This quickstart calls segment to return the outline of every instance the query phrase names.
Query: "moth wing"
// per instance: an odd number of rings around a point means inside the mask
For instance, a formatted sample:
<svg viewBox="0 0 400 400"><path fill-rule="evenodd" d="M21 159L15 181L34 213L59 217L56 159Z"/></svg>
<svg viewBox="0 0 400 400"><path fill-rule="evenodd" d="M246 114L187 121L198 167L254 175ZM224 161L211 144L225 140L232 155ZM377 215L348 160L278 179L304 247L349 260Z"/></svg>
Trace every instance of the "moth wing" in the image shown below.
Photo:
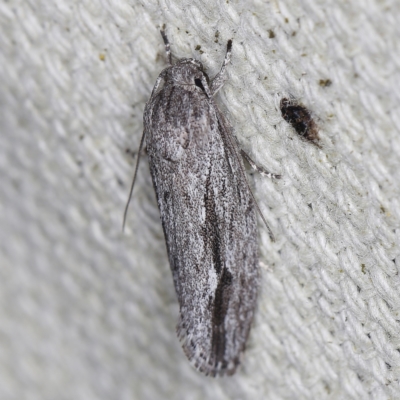
<svg viewBox="0 0 400 400"><path fill-rule="evenodd" d="M161 91L157 101L181 104L179 119L171 117L167 108L163 108L164 116L155 115L152 111L160 108L149 105L148 114L152 116L148 124L147 143L151 171L164 231L169 259L179 303L181 316L177 331L186 355L198 369L208 375L232 375L239 363L248 336L255 306L258 282L258 254L256 212L234 145L228 139L227 126L214 104L203 93L193 92L186 100L187 110L181 102L182 94L175 86L174 90ZM182 130L182 126L190 132L186 148L176 140ZM177 109L172 113L177 116ZM164 124L158 118L164 119Z"/></svg>

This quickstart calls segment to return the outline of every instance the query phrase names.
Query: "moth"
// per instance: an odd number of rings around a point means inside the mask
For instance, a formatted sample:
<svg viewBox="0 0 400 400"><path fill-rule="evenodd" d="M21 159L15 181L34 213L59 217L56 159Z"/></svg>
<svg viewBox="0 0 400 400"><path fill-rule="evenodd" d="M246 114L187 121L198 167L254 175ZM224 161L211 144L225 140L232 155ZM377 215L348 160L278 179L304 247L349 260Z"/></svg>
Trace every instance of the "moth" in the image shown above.
<svg viewBox="0 0 400 400"><path fill-rule="evenodd" d="M308 109L301 105L297 104L291 104L287 98L282 98L280 105L281 112L283 117L285 121L289 123L301 137L313 143L318 147L319 138L317 126L312 117Z"/></svg>
<svg viewBox="0 0 400 400"><path fill-rule="evenodd" d="M186 356L196 368L207 375L215 376L232 375L237 369L248 338L255 307L259 282L258 265L258 245L256 212L258 208L246 179L243 163L229 125L214 102L214 96L223 85L227 66L231 58L232 41L228 40L226 55L220 71L211 81L206 74L200 61L192 58L182 58L173 64L169 43L163 27L161 31L169 64L159 75L144 112L144 130L140 146L139 155L145 139L151 174L161 218L172 275L179 303L180 315L177 332ZM138 168L138 159L131 189L131 195ZM281 177L262 170L265 174L277 178Z"/></svg>

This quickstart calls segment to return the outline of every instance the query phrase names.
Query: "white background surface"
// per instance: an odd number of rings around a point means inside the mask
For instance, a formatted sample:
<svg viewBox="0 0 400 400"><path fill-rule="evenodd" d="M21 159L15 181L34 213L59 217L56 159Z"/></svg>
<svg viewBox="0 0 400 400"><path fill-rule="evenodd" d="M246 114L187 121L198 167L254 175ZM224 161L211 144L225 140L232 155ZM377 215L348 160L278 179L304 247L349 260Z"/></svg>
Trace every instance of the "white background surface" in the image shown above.
<svg viewBox="0 0 400 400"><path fill-rule="evenodd" d="M400 9L398 1L227 1L60 1L14 0L0 3L0 399L52 399L387 399L400 397L400 298L399 294L400 158L400 23ZM254 174L248 179L278 241L270 243L266 229L260 223L260 258L264 265L257 312L242 368L233 378L208 379L190 367L175 335L178 310L146 157L142 162L125 232L121 234L121 223L142 128L142 112L158 74L167 63L158 27L165 22L173 53L179 57L194 57L201 60L212 77L222 63L227 39L234 39L232 63L228 69L229 80L217 98L242 146L260 164L284 177L277 183ZM322 150L300 139L282 118L278 107L281 97L295 97L311 110L320 128ZM320 80L332 80L329 87L321 86Z"/></svg>

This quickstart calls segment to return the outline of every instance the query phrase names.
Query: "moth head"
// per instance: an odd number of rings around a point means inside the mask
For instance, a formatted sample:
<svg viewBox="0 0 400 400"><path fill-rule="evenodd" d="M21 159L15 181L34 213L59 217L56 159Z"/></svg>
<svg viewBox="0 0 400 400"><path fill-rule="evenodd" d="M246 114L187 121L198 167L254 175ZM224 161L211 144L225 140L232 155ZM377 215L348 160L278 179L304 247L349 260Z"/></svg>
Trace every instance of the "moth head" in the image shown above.
<svg viewBox="0 0 400 400"><path fill-rule="evenodd" d="M189 90L197 90L194 88L198 87L203 91L205 90L202 83L204 76L208 84L209 80L207 74L203 70L203 66L201 62L197 60L193 59L188 59L184 58L180 60L175 64L168 69L167 80L171 81L175 84L187 86Z"/></svg>

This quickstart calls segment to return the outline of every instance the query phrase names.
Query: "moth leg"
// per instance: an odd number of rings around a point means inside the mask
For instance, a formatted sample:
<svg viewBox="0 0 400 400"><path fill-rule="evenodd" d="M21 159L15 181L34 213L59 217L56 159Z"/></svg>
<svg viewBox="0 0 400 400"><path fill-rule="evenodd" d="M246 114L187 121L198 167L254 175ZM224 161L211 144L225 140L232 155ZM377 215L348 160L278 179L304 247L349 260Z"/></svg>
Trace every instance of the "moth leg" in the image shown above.
<svg viewBox="0 0 400 400"><path fill-rule="evenodd" d="M161 84L161 81L164 80L166 68L159 76L156 81L155 85L153 89L150 97L149 102L152 100L154 96L157 92Z"/></svg>
<svg viewBox="0 0 400 400"><path fill-rule="evenodd" d="M242 150L240 150L241 155L245 158L252 168L263 176L267 176L269 178L276 179L280 179L281 177L281 175L279 174L275 174L268 171L264 168L257 165L250 157L247 153Z"/></svg>
<svg viewBox="0 0 400 400"><path fill-rule="evenodd" d="M162 36L165 45L165 49L168 61L171 66L172 64L172 56L170 48L170 44L168 40L167 36L165 32L165 24L164 24L161 29L160 32Z"/></svg>
<svg viewBox="0 0 400 400"><path fill-rule="evenodd" d="M230 62L231 60L232 44L232 40L228 40L227 47L227 49L224 61L220 71L219 72L213 79L210 85L210 89L211 93L213 96L220 90L224 83L226 79L225 75L227 66Z"/></svg>
<svg viewBox="0 0 400 400"><path fill-rule="evenodd" d="M142 135L138 152L136 164L131 186L127 203L124 212L122 228L122 231L124 231L127 215L129 204L132 196L134 185L135 183L138 170L140 158L143 148L145 138L146 134L146 130L144 130ZM147 150L147 145L146 148Z"/></svg>

